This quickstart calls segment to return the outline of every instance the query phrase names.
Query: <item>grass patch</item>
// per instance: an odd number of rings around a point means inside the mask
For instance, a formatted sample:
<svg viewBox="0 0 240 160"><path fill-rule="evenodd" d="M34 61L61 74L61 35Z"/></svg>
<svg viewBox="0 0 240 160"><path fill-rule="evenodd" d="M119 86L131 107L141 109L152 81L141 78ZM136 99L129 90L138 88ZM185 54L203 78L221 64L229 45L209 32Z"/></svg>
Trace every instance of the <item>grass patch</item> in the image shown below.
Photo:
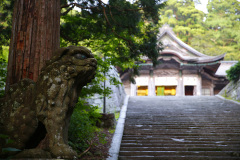
<svg viewBox="0 0 240 160"><path fill-rule="evenodd" d="M227 96L224 96L224 98L228 100L232 100L238 102L240 102L240 100L237 100Z"/></svg>
<svg viewBox="0 0 240 160"><path fill-rule="evenodd" d="M120 112L116 112L115 115L116 122L118 120L120 116Z"/></svg>
<svg viewBox="0 0 240 160"><path fill-rule="evenodd" d="M116 129L109 129L109 132L110 134L114 134L115 130Z"/></svg>

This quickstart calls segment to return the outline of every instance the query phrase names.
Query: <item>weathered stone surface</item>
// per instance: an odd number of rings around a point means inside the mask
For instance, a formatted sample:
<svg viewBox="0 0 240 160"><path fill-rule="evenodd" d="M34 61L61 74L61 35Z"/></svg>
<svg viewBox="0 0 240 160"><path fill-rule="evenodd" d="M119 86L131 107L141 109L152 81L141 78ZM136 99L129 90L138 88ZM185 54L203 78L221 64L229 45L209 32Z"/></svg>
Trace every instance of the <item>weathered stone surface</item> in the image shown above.
<svg viewBox="0 0 240 160"><path fill-rule="evenodd" d="M21 152L15 156L13 157L17 159L26 158L38 158L40 157L45 159L46 158L52 158L51 154L50 153L50 152L45 151L41 149L27 149L29 150L25 150Z"/></svg>
<svg viewBox="0 0 240 160"><path fill-rule="evenodd" d="M240 80L239 80L236 82L231 81L226 87L219 92L219 96L220 95L224 97L228 97L234 100L236 100L240 101Z"/></svg>
<svg viewBox="0 0 240 160"><path fill-rule="evenodd" d="M106 128L114 128L116 123L115 116L115 114L113 113L102 113L101 116L100 120L99 118L100 122L96 125L99 127Z"/></svg>
<svg viewBox="0 0 240 160"><path fill-rule="evenodd" d="M8 145L1 141L0 149L4 147L12 147L20 149L26 149L37 148L49 151L53 158L73 158L77 155L67 144L69 121L80 92L83 86L90 82L94 77L97 63L92 54L91 51L84 47L77 47L72 46L60 49L54 53L52 58L42 70L36 83L29 79L22 80L16 84L12 85L4 98L0 99L0 128L1 134L6 134L15 142ZM40 153L40 156L35 158L42 158Z"/></svg>

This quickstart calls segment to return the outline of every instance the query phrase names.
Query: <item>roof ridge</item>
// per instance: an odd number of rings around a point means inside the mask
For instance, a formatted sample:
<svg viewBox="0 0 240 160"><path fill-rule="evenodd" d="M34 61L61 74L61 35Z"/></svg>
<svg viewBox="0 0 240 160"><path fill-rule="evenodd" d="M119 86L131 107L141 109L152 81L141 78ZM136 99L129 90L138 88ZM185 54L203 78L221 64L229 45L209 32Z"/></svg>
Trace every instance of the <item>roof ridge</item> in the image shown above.
<svg viewBox="0 0 240 160"><path fill-rule="evenodd" d="M159 27L160 35L158 37L159 40L164 34L167 34L181 46L189 51L195 55L201 57L212 57L207 55L206 55L196 50L187 44L183 42L183 41L178 38L172 29L173 28L168 25L168 24L164 24L160 29Z"/></svg>

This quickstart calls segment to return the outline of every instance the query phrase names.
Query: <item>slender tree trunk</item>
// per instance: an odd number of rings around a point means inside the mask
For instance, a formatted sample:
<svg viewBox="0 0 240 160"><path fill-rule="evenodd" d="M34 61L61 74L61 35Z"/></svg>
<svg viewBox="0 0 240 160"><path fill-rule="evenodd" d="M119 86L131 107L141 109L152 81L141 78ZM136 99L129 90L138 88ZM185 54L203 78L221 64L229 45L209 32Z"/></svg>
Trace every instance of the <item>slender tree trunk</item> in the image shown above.
<svg viewBox="0 0 240 160"><path fill-rule="evenodd" d="M12 33L9 52L8 69L7 79L6 86L6 90L8 90L10 85L15 83L24 78L29 78L36 81L40 73L41 69L45 64L45 61L50 59L53 52L60 47L60 0L16 0L15 3L13 15L13 20Z"/></svg>

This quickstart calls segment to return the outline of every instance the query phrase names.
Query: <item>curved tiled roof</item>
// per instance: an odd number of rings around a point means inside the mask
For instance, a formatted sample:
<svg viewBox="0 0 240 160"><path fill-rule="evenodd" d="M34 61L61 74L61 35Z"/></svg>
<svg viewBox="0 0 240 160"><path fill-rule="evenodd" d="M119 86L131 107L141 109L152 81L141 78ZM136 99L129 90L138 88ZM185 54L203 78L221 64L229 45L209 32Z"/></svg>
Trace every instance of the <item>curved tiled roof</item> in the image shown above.
<svg viewBox="0 0 240 160"><path fill-rule="evenodd" d="M209 63L217 61L223 60L225 56L225 54L224 54L217 56L212 56L196 57L184 56L179 53L179 52L172 50L165 49L161 54L171 54L176 56L180 59L184 61L188 61L194 63Z"/></svg>
<svg viewBox="0 0 240 160"><path fill-rule="evenodd" d="M226 76L227 75L226 71L228 70L238 62L239 61L221 61L221 63L218 69L215 74L218 76Z"/></svg>
<svg viewBox="0 0 240 160"><path fill-rule="evenodd" d="M187 56L183 56L180 52L169 49L165 49L160 53L162 54L167 53L171 53L179 57L180 59L193 62L196 63L207 63L222 60L225 56L225 54L224 54L217 56L208 56L204 54L199 52L182 41L178 38L176 36L171 27L167 24L166 24L161 27L163 28L160 28L160 34L158 37L159 41L164 35L167 35L180 46L182 47L192 54L196 56L196 57Z"/></svg>

